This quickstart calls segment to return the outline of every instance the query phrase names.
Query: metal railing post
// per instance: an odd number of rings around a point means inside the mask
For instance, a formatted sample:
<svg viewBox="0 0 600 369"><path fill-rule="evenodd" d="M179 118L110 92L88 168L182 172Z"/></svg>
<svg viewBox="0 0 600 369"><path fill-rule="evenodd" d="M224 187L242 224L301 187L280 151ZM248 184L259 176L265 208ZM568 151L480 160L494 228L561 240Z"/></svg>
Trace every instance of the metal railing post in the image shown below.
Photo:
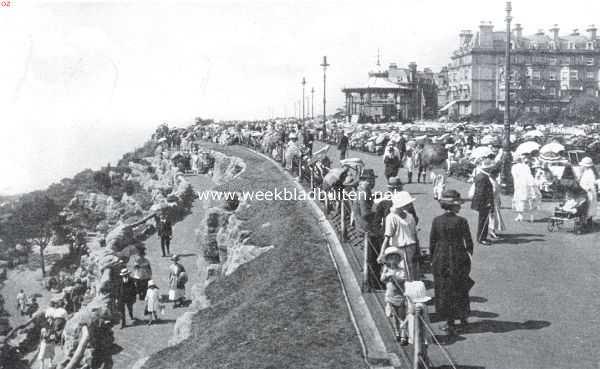
<svg viewBox="0 0 600 369"><path fill-rule="evenodd" d="M340 200L340 229L341 237L340 237L342 241L345 241L346 236L345 215L345 202L343 199L343 191L342 194L342 199L338 199L339 202Z"/></svg>
<svg viewBox="0 0 600 369"><path fill-rule="evenodd" d="M415 308L414 325L414 337L413 335L414 346L413 369L417 369L421 368L420 362L425 360L426 354L424 354L425 342L424 344L423 309L423 304L416 304Z"/></svg>
<svg viewBox="0 0 600 369"><path fill-rule="evenodd" d="M314 173L312 169L310 171L310 184L311 190L314 190Z"/></svg>
<svg viewBox="0 0 600 369"><path fill-rule="evenodd" d="M302 179L302 156L300 156L298 160L298 169L299 181L303 180Z"/></svg>
<svg viewBox="0 0 600 369"><path fill-rule="evenodd" d="M369 250L368 250L370 246L369 243L369 236L368 232L364 232L364 239L363 262L363 269L362 292L371 292L371 290L369 284L369 273L368 256Z"/></svg>

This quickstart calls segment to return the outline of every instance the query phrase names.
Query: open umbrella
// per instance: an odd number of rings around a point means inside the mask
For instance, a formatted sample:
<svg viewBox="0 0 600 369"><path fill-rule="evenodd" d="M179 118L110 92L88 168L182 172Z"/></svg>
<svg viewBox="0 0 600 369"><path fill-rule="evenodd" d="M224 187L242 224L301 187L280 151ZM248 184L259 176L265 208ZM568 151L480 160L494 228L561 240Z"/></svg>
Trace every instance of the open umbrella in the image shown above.
<svg viewBox="0 0 600 369"><path fill-rule="evenodd" d="M491 135L486 135L481 139L480 143L483 145L486 145L495 144L499 142L499 138L497 136Z"/></svg>
<svg viewBox="0 0 600 369"><path fill-rule="evenodd" d="M471 152L471 157L474 159L479 159L487 157L494 154L492 150L489 147L485 146L481 146L476 148Z"/></svg>
<svg viewBox="0 0 600 369"><path fill-rule="evenodd" d="M527 132L523 134L523 137L527 138L544 137L544 134L540 131L535 129L533 130L527 131Z"/></svg>
<svg viewBox="0 0 600 369"><path fill-rule="evenodd" d="M554 153L558 153L565 150L564 146L557 142L552 142L545 145L540 149L540 153L548 153L550 152Z"/></svg>
<svg viewBox="0 0 600 369"><path fill-rule="evenodd" d="M532 141L528 141L519 145L516 150L515 153L516 156L520 156L524 154L528 154L532 153L532 152L540 149L540 145L536 142Z"/></svg>

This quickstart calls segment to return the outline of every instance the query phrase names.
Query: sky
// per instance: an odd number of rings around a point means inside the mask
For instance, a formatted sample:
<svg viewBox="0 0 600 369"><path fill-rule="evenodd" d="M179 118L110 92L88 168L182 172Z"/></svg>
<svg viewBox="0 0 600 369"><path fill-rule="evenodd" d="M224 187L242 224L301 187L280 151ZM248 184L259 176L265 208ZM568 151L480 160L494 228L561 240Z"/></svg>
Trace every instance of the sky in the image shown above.
<svg viewBox="0 0 600 369"><path fill-rule="evenodd" d="M314 86L315 115L322 112L323 74L320 65L323 55L328 56L327 85L328 114L344 104L341 88L366 81L368 71L374 69L379 48L383 66L393 62L403 67L413 60L420 70L427 66L436 71L449 62L449 56L458 44L458 33L464 29L477 30L480 21L492 21L497 29L504 28L504 1L457 0L383 1L217 0L195 1L56 1L10 0L10 6L0 6L0 31L2 46L0 62L0 194L9 194L39 189L85 169L113 163L124 153L143 143L161 122L180 127L192 123L195 117L222 119L254 119L294 115L296 103L302 99L302 77L306 78L306 98ZM600 1L572 0L555 7L546 1L512 1L514 23L522 23L525 35L558 23L565 34L576 27L583 31L595 21L600 27Z"/></svg>

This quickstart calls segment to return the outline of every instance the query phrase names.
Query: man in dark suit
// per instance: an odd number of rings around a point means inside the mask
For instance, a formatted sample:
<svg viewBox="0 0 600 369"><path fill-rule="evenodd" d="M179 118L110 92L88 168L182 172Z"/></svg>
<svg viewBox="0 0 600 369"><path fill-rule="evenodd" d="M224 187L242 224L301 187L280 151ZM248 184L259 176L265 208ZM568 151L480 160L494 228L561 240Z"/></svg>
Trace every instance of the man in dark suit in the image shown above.
<svg viewBox="0 0 600 369"><path fill-rule="evenodd" d="M478 211L478 218L477 239L479 243L486 246L492 244L488 239L487 241L489 221L489 215L493 208L494 204L493 186L490 180L488 171L494 167L494 162L490 159L485 159L482 163L478 173L474 180L475 189L471 204L471 208L476 211Z"/></svg>
<svg viewBox="0 0 600 369"><path fill-rule="evenodd" d="M344 132L341 137L338 146L339 151L340 149L340 160L342 160L346 158L346 152L349 145L349 142L347 134Z"/></svg>
<svg viewBox="0 0 600 369"><path fill-rule="evenodd" d="M163 257L170 255L170 242L172 238L172 225L170 221L167 217L165 213L161 213L158 223L158 234L161 240L161 248Z"/></svg>

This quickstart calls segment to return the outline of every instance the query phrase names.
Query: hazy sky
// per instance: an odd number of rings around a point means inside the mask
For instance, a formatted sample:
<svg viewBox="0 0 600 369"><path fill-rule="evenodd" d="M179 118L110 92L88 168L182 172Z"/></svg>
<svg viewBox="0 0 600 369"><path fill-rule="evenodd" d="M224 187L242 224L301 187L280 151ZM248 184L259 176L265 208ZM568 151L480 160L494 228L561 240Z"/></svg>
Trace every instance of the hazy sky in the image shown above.
<svg viewBox="0 0 600 369"><path fill-rule="evenodd" d="M2 127L0 142L0 193L11 193L40 188L87 167L97 168L143 142L157 125L164 121L174 125L186 125L197 116L219 118L251 119L294 114L294 103L301 98L301 78L307 77L307 92L315 86L315 112L321 112L322 82L321 57L326 54L330 63L327 90L330 112L343 104L342 86L361 82L375 65L377 49L381 50L383 65L393 62L403 66L414 60L420 69L427 66L437 70L447 63L461 29L476 29L481 20L492 21L499 29L504 27L504 1L461 0L379 1L249 1L229 1L225 0L176 2L169 1L101 2L38 2L30 0L11 0L11 7L0 7L0 32L2 47L0 62L0 120ZM554 7L549 1L513 1L514 21L522 23L527 34L558 22L564 33L578 27L583 33L590 23L600 23L600 1L571 0Z"/></svg>

